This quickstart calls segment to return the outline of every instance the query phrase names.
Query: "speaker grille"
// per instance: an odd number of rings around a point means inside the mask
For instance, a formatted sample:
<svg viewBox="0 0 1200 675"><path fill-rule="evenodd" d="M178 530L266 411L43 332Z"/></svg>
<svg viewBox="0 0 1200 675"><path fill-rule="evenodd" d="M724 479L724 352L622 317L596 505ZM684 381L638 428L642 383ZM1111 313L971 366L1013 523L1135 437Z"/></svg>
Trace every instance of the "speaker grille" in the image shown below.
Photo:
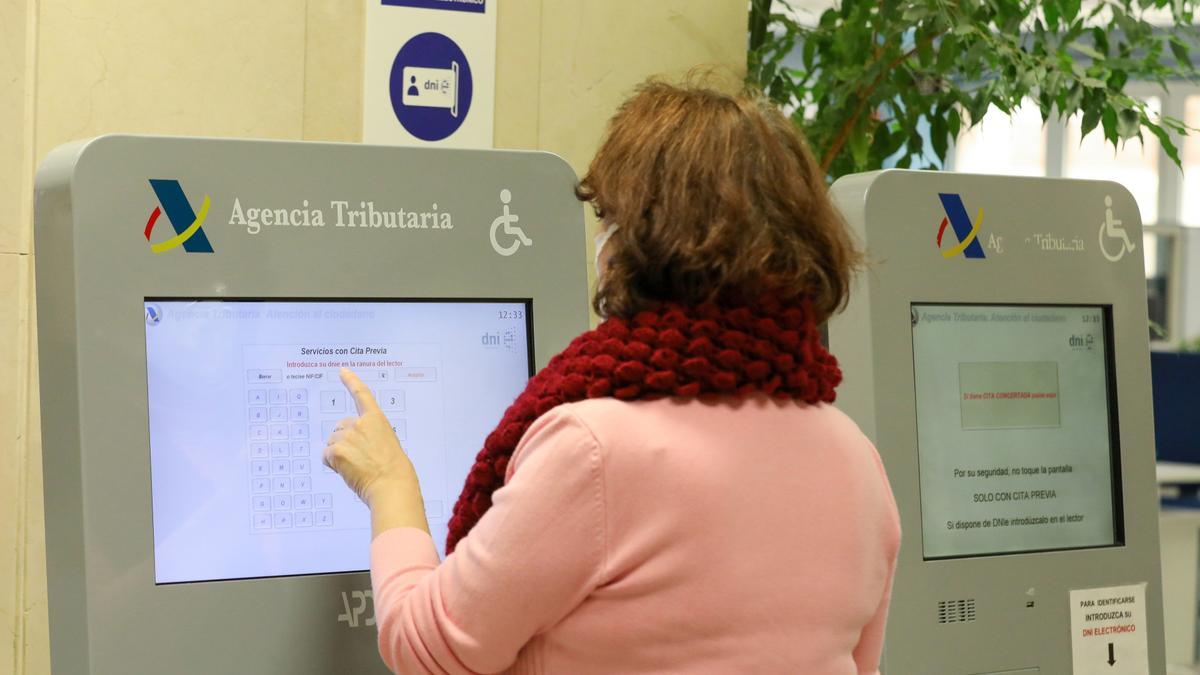
<svg viewBox="0 0 1200 675"><path fill-rule="evenodd" d="M938 624L946 624L972 622L976 620L976 608L975 599L963 599L943 601L938 601Z"/></svg>

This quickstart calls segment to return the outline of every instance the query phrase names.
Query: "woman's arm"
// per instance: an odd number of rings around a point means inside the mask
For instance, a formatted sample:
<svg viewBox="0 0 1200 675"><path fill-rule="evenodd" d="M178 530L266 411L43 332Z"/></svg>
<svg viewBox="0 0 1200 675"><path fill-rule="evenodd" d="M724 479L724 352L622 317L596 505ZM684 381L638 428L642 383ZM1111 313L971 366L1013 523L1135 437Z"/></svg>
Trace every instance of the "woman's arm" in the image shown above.
<svg viewBox="0 0 1200 675"><path fill-rule="evenodd" d="M343 368L340 373L342 381L353 397L359 416L341 419L326 445L323 457L325 464L339 473L348 485L370 508L372 519L372 538L387 530L398 527L411 527L429 531L417 475L385 415L368 387L349 369Z"/></svg>
<svg viewBox="0 0 1200 675"><path fill-rule="evenodd" d="M879 480L878 485L884 516L880 521L883 525L880 534L884 539L887 564L885 581L881 599L873 617L863 629L853 655L860 675L879 675L881 658L886 625L894 581L901 536L898 510L882 460L873 445L864 436L864 441L869 445Z"/></svg>
<svg viewBox="0 0 1200 675"><path fill-rule="evenodd" d="M528 640L569 613L596 587L602 574L606 539L601 451L593 435L575 416L561 408L549 412L532 425L513 455L510 481L493 495L494 505L441 565L428 528L415 471L368 389L348 370L342 378L354 396L361 417L344 420L326 448L325 459L371 507L373 534L371 568L380 653L389 669L406 673L495 673L511 665Z"/></svg>
<svg viewBox="0 0 1200 675"><path fill-rule="evenodd" d="M428 533L429 529L419 484L415 471L410 471L409 475L382 482L372 489L367 502L371 512L372 530L372 540L388 530L405 527L412 528Z"/></svg>
<svg viewBox="0 0 1200 675"><path fill-rule="evenodd" d="M861 632L859 641L854 650L853 655L859 675L880 675L880 663L894 575L894 565L890 570L882 598L874 616Z"/></svg>
<svg viewBox="0 0 1200 675"><path fill-rule="evenodd" d="M432 539L426 531L406 526L379 533L372 545L372 577L381 656L391 670L407 673L490 673L508 669L528 640L566 616L598 585L603 570L605 539L601 454L593 436L573 415L557 410L546 414L531 427L514 455L515 470L509 483L494 494L494 505L440 567Z"/></svg>

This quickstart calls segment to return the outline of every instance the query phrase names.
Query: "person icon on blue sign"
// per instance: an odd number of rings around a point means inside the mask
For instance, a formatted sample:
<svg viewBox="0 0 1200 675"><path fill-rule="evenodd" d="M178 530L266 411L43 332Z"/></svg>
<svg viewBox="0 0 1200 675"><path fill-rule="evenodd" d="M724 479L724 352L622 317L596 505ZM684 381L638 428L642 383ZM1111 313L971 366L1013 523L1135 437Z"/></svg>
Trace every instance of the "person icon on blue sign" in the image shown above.
<svg viewBox="0 0 1200 675"><path fill-rule="evenodd" d="M399 49L393 61L388 86L393 111L399 124L409 134L423 141L439 141L452 135L462 126L470 111L474 86L470 66L465 55L457 44L447 36L436 32L426 32L412 37Z"/></svg>

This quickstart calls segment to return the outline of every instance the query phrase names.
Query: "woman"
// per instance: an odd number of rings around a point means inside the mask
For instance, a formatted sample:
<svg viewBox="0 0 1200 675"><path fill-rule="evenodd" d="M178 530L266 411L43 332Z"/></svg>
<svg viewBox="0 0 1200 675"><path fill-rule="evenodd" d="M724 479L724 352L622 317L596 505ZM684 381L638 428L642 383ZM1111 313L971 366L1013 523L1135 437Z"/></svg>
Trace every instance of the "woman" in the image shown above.
<svg viewBox="0 0 1200 675"><path fill-rule="evenodd" d="M533 378L481 450L450 524L449 556L439 565L413 468L367 389L351 372L342 373L362 416L344 420L326 447L326 460L371 507L374 533L371 564L380 652L396 672L661 673L810 673L824 675L877 672L899 536L897 511L877 453L853 423L831 405L841 372L820 343L817 326L843 305L858 257L806 146L788 121L765 101L651 82L622 106L578 191L602 220L595 309L607 320L578 338Z"/></svg>

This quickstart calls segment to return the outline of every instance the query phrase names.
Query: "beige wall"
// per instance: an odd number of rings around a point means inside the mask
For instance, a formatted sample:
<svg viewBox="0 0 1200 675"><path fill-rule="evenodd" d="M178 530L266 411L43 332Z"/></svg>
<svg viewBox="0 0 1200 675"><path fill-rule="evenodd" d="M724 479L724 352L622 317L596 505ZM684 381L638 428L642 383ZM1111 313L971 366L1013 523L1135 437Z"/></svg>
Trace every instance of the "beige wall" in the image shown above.
<svg viewBox="0 0 1200 675"><path fill-rule="evenodd" d="M199 12L192 4L154 0L0 0L0 672L49 673L42 526L41 474L32 281L31 193L33 169L51 148L69 140L116 132L357 141L361 137L362 0L209 0ZM654 74L679 75L697 65L719 65L740 73L744 63L746 0L498 0L500 7L497 63L496 146L544 149L560 153L581 173L595 148L609 114L636 83Z"/></svg>

